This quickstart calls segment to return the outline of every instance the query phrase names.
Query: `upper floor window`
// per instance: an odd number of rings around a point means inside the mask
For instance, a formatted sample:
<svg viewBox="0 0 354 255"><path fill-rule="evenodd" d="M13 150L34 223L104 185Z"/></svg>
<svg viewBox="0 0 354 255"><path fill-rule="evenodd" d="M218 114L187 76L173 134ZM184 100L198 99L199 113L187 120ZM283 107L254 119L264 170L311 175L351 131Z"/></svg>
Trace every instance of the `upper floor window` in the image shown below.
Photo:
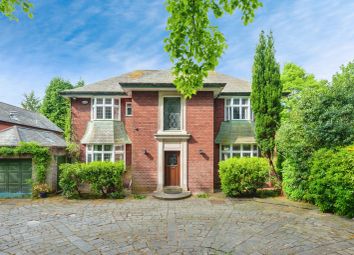
<svg viewBox="0 0 354 255"><path fill-rule="evenodd" d="M109 98L95 98L93 99L92 110L92 115L94 120L111 120L115 119L116 120L120 120L120 113L119 111L120 101L119 99Z"/></svg>
<svg viewBox="0 0 354 255"><path fill-rule="evenodd" d="M163 129L166 130L181 130L181 98L179 97L164 97L163 100Z"/></svg>
<svg viewBox="0 0 354 255"><path fill-rule="evenodd" d="M132 103L130 102L126 102L126 116L132 116Z"/></svg>
<svg viewBox="0 0 354 255"><path fill-rule="evenodd" d="M245 98L239 97L241 98L231 98L225 99L225 120L249 120L251 119L250 100L249 98Z"/></svg>

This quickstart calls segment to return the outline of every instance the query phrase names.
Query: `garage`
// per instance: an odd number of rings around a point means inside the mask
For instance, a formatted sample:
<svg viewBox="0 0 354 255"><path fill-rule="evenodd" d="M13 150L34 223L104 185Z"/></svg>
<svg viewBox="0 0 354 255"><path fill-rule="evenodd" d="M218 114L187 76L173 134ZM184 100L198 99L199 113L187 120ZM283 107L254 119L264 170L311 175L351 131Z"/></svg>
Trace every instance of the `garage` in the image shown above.
<svg viewBox="0 0 354 255"><path fill-rule="evenodd" d="M0 197L16 196L20 195L31 194L31 186L27 181L32 178L32 159L0 159Z"/></svg>

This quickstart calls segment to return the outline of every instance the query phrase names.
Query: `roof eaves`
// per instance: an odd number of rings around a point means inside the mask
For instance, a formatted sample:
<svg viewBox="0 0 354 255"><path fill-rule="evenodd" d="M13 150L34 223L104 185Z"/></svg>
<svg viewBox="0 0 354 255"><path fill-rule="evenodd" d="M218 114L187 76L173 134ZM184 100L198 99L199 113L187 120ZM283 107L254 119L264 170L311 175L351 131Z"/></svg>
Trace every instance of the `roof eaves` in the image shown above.
<svg viewBox="0 0 354 255"><path fill-rule="evenodd" d="M122 88L175 88L175 85L172 83L146 83L132 82L126 83L128 82L122 82L118 84L120 84ZM222 88L227 84L225 83L204 83L203 87L206 88Z"/></svg>
<svg viewBox="0 0 354 255"><path fill-rule="evenodd" d="M106 91L64 91L60 92L61 95L70 97L71 96L75 97L76 96L90 96L105 95L122 96L126 96L128 95L124 92Z"/></svg>
<svg viewBox="0 0 354 255"><path fill-rule="evenodd" d="M251 94L251 92L223 92L219 94L219 97L237 96L250 96Z"/></svg>

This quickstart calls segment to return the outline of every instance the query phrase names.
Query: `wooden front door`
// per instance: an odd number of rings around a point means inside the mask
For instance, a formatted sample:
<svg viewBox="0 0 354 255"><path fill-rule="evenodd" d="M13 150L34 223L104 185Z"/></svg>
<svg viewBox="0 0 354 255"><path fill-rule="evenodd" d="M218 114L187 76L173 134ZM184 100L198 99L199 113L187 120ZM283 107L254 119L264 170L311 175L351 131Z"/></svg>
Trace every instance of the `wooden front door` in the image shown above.
<svg viewBox="0 0 354 255"><path fill-rule="evenodd" d="M180 186L180 152L178 151L166 151L165 154L165 186Z"/></svg>

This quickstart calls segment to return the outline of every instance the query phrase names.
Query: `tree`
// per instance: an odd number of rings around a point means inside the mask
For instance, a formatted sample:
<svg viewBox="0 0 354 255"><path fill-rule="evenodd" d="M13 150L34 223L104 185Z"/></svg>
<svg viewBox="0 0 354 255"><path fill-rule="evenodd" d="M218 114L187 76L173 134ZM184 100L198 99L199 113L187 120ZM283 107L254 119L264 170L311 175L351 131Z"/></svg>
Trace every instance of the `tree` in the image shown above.
<svg viewBox="0 0 354 255"><path fill-rule="evenodd" d="M279 175L277 174L273 163L273 159L275 144L275 135L277 130L280 125L280 114L282 109L281 105L282 87L280 80L280 73L279 64L276 62L274 45L272 33L266 37L262 31L259 38L259 43L257 46L254 61L252 75L252 84L251 103L255 118L255 129L257 142L263 154L268 160L270 167L271 173L280 179Z"/></svg>
<svg viewBox="0 0 354 255"><path fill-rule="evenodd" d="M61 91L73 88L72 84L68 81L66 81L58 77L54 77L50 82L50 83L46 89L45 95L43 101L41 108L41 113L53 122L59 127L65 131L65 124L67 116L70 112L70 104L69 100L61 96L60 93Z"/></svg>
<svg viewBox="0 0 354 255"><path fill-rule="evenodd" d="M14 15L14 13L18 7L25 13L26 13L29 18L32 18L33 16L32 12L30 11L33 9L33 5L30 1L26 0L1 0L0 3L0 13L7 17L11 20L16 20L17 22L18 18Z"/></svg>
<svg viewBox="0 0 354 255"><path fill-rule="evenodd" d="M217 65L219 60L227 46L224 36L218 29L217 25L212 25L208 15L213 14L215 18L220 18L226 13L231 14L237 9L241 10L243 23L246 25L253 20L255 10L263 5L257 0L177 0L167 0L166 10L171 14L168 19L166 29L170 32L168 38L165 39L165 50L169 53L171 61L174 65L173 72L176 77L174 83L179 91L188 99L199 89L203 87L203 79L207 77L209 71L214 70Z"/></svg>
<svg viewBox="0 0 354 255"><path fill-rule="evenodd" d="M35 112L39 112L41 106L40 103L40 99L36 97L33 90L28 94L24 94L24 99L21 103L22 108L26 109L27 110Z"/></svg>

